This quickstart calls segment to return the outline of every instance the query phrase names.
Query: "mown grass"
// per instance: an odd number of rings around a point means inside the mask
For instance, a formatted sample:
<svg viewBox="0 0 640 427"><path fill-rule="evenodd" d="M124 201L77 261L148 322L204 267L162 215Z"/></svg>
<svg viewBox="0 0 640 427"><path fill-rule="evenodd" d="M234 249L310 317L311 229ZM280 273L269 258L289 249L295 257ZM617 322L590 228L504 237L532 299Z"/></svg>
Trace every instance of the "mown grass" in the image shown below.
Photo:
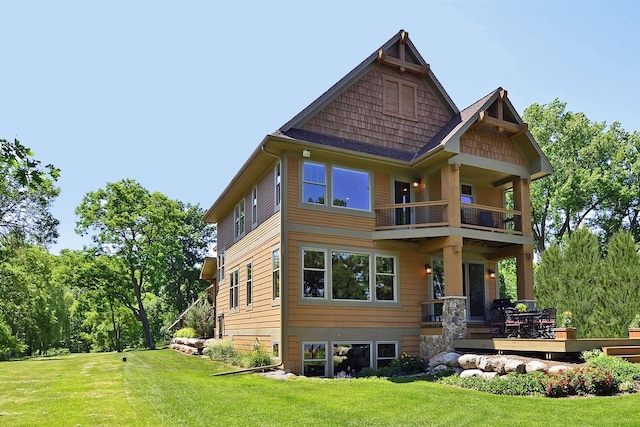
<svg viewBox="0 0 640 427"><path fill-rule="evenodd" d="M15 426L347 426L509 426L517 425L538 426L562 425L620 426L640 424L636 406L640 404L640 395L561 399L499 396L422 381L392 381L380 379L360 379L326 380L315 379L273 380L253 374L213 377L208 374L230 369L225 366L200 357L188 356L169 350L99 354L85 354L0 363L0 425ZM123 356L127 357L127 363L120 361Z"/></svg>

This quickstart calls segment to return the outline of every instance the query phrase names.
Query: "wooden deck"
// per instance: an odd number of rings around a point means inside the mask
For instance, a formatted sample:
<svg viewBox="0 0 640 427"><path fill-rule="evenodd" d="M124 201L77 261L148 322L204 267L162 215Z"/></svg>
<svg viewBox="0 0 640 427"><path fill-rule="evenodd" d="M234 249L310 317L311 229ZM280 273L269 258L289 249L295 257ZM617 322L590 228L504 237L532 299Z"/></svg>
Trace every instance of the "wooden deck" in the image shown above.
<svg viewBox="0 0 640 427"><path fill-rule="evenodd" d="M493 338L489 339L455 339L454 344L456 351L507 354L533 354L537 357L554 360L577 359L582 351L587 350L599 349L603 347L626 346L640 346L640 339L622 338L601 338L566 340L562 339L537 339L515 338Z"/></svg>

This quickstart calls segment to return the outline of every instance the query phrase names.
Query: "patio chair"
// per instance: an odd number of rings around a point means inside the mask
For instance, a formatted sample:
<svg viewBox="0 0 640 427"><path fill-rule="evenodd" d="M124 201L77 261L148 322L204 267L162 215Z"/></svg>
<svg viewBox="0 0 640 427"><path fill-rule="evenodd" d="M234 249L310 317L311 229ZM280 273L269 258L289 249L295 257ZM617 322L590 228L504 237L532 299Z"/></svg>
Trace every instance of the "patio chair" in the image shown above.
<svg viewBox="0 0 640 427"><path fill-rule="evenodd" d="M556 308L544 308L541 312L541 316L538 322L538 328L541 335L545 338L554 338L555 334L554 333L555 322L557 310Z"/></svg>
<svg viewBox="0 0 640 427"><path fill-rule="evenodd" d="M495 307L489 310L490 318L490 324L493 332L496 336L501 337L505 336L505 319L503 309Z"/></svg>
<svg viewBox="0 0 640 427"><path fill-rule="evenodd" d="M491 212L487 211L481 211L479 214L480 224L481 226L493 228L498 228L499 224L493 220L493 217Z"/></svg>

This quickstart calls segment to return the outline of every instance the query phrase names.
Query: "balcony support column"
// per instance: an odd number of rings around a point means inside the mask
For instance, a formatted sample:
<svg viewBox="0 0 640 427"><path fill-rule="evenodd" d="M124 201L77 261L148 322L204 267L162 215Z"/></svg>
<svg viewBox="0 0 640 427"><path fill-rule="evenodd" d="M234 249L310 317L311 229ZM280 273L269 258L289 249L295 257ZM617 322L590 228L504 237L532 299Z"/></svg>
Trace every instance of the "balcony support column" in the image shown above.
<svg viewBox="0 0 640 427"><path fill-rule="evenodd" d="M441 189L442 199L449 202L445 212L446 213L445 218L451 227L461 227L460 208L460 164L452 164L450 165L446 165L441 168Z"/></svg>
<svg viewBox="0 0 640 427"><path fill-rule="evenodd" d="M533 245L523 245L523 251L516 255L517 283L517 294L518 300L534 300L534 288L533 265Z"/></svg>
<svg viewBox="0 0 640 427"><path fill-rule="evenodd" d="M520 211L521 213L521 217L516 219L515 229L522 232L523 237L532 237L531 220L530 186L530 182L528 178L517 178L513 180L513 197L515 210Z"/></svg>

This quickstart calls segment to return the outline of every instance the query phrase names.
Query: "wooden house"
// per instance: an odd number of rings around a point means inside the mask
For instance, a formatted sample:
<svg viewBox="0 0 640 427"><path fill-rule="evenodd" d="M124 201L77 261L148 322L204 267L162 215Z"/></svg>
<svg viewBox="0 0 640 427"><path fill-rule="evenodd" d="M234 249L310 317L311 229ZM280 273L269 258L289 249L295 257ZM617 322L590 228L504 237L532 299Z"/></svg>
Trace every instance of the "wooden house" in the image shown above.
<svg viewBox="0 0 640 427"><path fill-rule="evenodd" d="M284 370L310 376L331 376L369 366L379 369L403 352L426 357L452 347L454 339L488 331L488 306L500 295L495 274L497 260L515 257L517 268L517 291L519 300L533 301L533 241L531 237L529 183L553 172L550 165L502 88L497 88L467 108L459 110L405 32L401 31L276 132L266 136L208 211L203 221L218 224L218 257L204 262L207 269L215 264L217 335L249 350L257 341L283 363Z"/></svg>

